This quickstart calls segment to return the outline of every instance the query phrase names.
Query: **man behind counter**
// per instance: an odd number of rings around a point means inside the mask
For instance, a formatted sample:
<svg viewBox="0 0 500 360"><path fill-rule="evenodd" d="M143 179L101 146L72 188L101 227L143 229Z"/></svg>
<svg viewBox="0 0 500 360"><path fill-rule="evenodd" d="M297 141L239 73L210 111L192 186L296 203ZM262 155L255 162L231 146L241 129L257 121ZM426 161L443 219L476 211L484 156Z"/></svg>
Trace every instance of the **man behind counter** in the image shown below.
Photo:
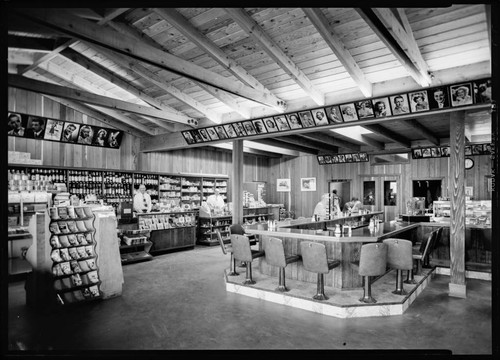
<svg viewBox="0 0 500 360"><path fill-rule="evenodd" d="M220 194L220 190L216 188L213 195L208 196L206 202L210 209L215 209L219 210L223 208L225 204L223 198Z"/></svg>
<svg viewBox="0 0 500 360"><path fill-rule="evenodd" d="M146 188L144 184L139 185L139 191L135 194L134 199L133 206L134 204L134 209L137 213L150 212L151 212L152 204L150 195L146 192Z"/></svg>

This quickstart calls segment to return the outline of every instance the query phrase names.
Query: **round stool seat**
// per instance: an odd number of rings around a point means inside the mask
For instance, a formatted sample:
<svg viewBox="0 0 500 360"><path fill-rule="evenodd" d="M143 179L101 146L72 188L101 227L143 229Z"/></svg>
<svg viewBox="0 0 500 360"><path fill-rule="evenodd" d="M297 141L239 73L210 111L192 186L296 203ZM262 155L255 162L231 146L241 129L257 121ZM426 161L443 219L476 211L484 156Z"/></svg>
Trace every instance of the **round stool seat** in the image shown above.
<svg viewBox="0 0 500 360"><path fill-rule="evenodd" d="M358 273L362 276L376 276L384 274L386 270L387 260L387 245L383 243L371 243L362 245L360 255L359 268Z"/></svg>

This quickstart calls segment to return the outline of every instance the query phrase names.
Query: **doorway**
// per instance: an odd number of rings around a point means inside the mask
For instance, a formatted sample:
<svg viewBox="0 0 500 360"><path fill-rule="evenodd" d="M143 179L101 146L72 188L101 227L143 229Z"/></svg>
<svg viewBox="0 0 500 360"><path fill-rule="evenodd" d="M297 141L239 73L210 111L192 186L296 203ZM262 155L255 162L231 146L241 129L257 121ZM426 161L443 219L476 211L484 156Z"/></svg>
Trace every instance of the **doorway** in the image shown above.
<svg viewBox="0 0 500 360"><path fill-rule="evenodd" d="M397 215L401 203L400 184L400 179L399 175L388 175L382 176L361 176L361 197L360 199L363 205L363 208L372 211L383 211L384 221L389 221L394 219Z"/></svg>
<svg viewBox="0 0 500 360"><path fill-rule="evenodd" d="M437 180L435 179L423 179L421 180L413 180L412 189L413 187L413 197L420 197L425 199L425 208L432 211L432 205L434 201L438 200L442 193L442 179Z"/></svg>
<svg viewBox="0 0 500 360"><path fill-rule="evenodd" d="M343 207L346 202L350 201L351 197L351 180L343 179L334 179L329 182L329 194L330 194L334 191L332 190L337 190L337 195L341 198L339 206L342 212L343 208Z"/></svg>

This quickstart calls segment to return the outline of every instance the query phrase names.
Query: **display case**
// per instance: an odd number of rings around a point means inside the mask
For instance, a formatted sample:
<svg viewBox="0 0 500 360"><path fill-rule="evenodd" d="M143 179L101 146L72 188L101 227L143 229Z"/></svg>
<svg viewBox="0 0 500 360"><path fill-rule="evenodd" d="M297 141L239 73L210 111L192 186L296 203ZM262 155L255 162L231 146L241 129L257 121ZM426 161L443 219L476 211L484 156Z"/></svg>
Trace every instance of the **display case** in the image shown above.
<svg viewBox="0 0 500 360"><path fill-rule="evenodd" d="M166 206L169 204L174 206L178 206L181 201L181 177L165 176L160 176L159 193L159 198L160 206Z"/></svg>
<svg viewBox="0 0 500 360"><path fill-rule="evenodd" d="M491 200L468 200L465 205L466 209L465 217L466 225L484 227L491 227ZM437 222L449 222L451 214L451 205L450 201L434 201L433 206L433 220Z"/></svg>
<svg viewBox="0 0 500 360"><path fill-rule="evenodd" d="M53 286L56 292L56 298L60 304L69 304L101 298L99 270L97 264L97 259L94 220L94 214L89 206L74 207L70 206L49 207L50 224L49 224L51 252L53 281Z"/></svg>
<svg viewBox="0 0 500 360"><path fill-rule="evenodd" d="M216 231L218 230L221 234L223 241L226 243L230 242L229 232L229 228L232 223L232 215L223 215L221 216L200 217L198 223L198 244L203 245L213 246L219 244Z"/></svg>
<svg viewBox="0 0 500 360"><path fill-rule="evenodd" d="M128 229L124 230L118 229L118 237L120 242L119 246L122 265L143 261L152 260L153 258L150 252L150 250L153 244L150 240L150 230L144 229L141 230L137 229Z"/></svg>
<svg viewBox="0 0 500 360"><path fill-rule="evenodd" d="M187 204L191 206L191 208L199 208L201 205L201 201L202 197L200 188L201 182L201 178L190 178L183 177L181 180L181 204Z"/></svg>
<svg viewBox="0 0 500 360"><path fill-rule="evenodd" d="M266 207L246 208L243 209L243 213L244 225L250 225L256 223L265 223L269 220L274 220L274 213L272 210L271 206L264 206Z"/></svg>

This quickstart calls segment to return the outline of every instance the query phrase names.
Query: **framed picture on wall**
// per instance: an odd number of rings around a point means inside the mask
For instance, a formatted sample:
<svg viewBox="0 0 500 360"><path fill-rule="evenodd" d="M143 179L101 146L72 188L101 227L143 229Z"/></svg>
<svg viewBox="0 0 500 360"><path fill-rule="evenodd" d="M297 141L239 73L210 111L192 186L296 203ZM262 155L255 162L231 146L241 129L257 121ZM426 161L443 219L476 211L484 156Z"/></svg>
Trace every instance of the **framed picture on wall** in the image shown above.
<svg viewBox="0 0 500 360"><path fill-rule="evenodd" d="M341 123L344 121L343 120L340 107L338 106L331 106L324 109L328 118L328 121L331 123Z"/></svg>
<svg viewBox="0 0 500 360"><path fill-rule="evenodd" d="M301 129L302 127L302 125L297 113L291 113L293 114L289 114L285 115L287 119L291 129Z"/></svg>
<svg viewBox="0 0 500 360"><path fill-rule="evenodd" d="M390 98L390 102L392 110L393 115L399 115L406 114L410 113L407 94L398 94L400 95L391 96Z"/></svg>
<svg viewBox="0 0 500 360"><path fill-rule="evenodd" d="M290 127L287 120L284 115L278 115L273 117L276 123L277 127L279 131L283 131L290 130Z"/></svg>
<svg viewBox="0 0 500 360"><path fill-rule="evenodd" d="M345 158L346 162L353 162L353 159L352 154L348 153L350 154L345 154Z"/></svg>
<svg viewBox="0 0 500 360"><path fill-rule="evenodd" d="M91 126L90 125L82 124L80 128L78 137L77 142L77 143L85 145L91 145L93 136L94 136L93 130Z"/></svg>
<svg viewBox="0 0 500 360"><path fill-rule="evenodd" d="M200 129L198 129L198 131L201 136L203 140L203 141L207 142L205 141L209 141L211 140L206 129L204 128Z"/></svg>
<svg viewBox="0 0 500 360"><path fill-rule="evenodd" d="M369 157L367 153L365 152L361 152L360 154L359 152L360 161L363 162L367 162L369 161Z"/></svg>
<svg viewBox="0 0 500 360"><path fill-rule="evenodd" d="M190 132L191 131L182 131L182 134L184 138L188 144L194 144L195 142L195 141Z"/></svg>
<svg viewBox="0 0 500 360"><path fill-rule="evenodd" d="M471 82L462 84L450 86L450 90L452 102L453 107L472 104L473 103L472 96L472 91Z"/></svg>
<svg viewBox="0 0 500 360"><path fill-rule="evenodd" d="M220 139L227 139L228 137L223 126L221 125L219 125L215 127L215 131L216 131L219 138Z"/></svg>
<svg viewBox="0 0 500 360"><path fill-rule="evenodd" d="M113 131L115 130L110 130L107 141L107 146L111 148L119 148L120 146L123 135L123 132L119 130Z"/></svg>
<svg viewBox="0 0 500 360"><path fill-rule="evenodd" d="M431 157L435 158L443 156L441 154L441 148L437 147L433 147L432 149L431 147Z"/></svg>
<svg viewBox="0 0 500 360"><path fill-rule="evenodd" d="M359 101L356 103L356 107L359 119L373 118L374 117L374 113L371 101L369 100L361 100L363 101Z"/></svg>
<svg viewBox="0 0 500 360"><path fill-rule="evenodd" d="M246 136L246 132L241 122L237 122L232 124L235 131L238 137Z"/></svg>
<svg viewBox="0 0 500 360"><path fill-rule="evenodd" d="M291 180L288 178L284 179L277 179L277 192L290 192L291 190Z"/></svg>
<svg viewBox="0 0 500 360"><path fill-rule="evenodd" d="M198 129L192 129L194 130L190 130L193 138L196 143L202 143L203 141L203 139Z"/></svg>
<svg viewBox="0 0 500 360"><path fill-rule="evenodd" d="M328 155L325 155L325 163L328 164L332 164L333 162L332 156Z"/></svg>
<svg viewBox="0 0 500 360"><path fill-rule="evenodd" d="M441 156L444 157L449 157L450 155L450 148L448 147L441 147Z"/></svg>
<svg viewBox="0 0 500 360"><path fill-rule="evenodd" d="M318 162L320 165L324 165L325 164L325 160L323 155L318 155L317 158Z"/></svg>
<svg viewBox="0 0 500 360"><path fill-rule="evenodd" d="M278 130L275 120L271 117L269 117L263 119L264 124L266 127L268 132L277 132Z"/></svg>
<svg viewBox="0 0 500 360"><path fill-rule="evenodd" d="M448 87L436 87L438 88L429 89L428 91L429 97L429 101L430 109L435 109L446 108L450 107L450 100L448 91Z"/></svg>
<svg viewBox="0 0 500 360"><path fill-rule="evenodd" d="M376 118L392 116L391 109L389 102L389 100L386 96L385 98L381 98L375 99L372 100L374 113Z"/></svg>
<svg viewBox="0 0 500 360"><path fill-rule="evenodd" d="M66 122L64 126L64 127L61 139L62 142L70 142L74 143L77 141L79 132L80 124Z"/></svg>
<svg viewBox="0 0 500 360"><path fill-rule="evenodd" d="M39 139L43 139L44 137L45 127L46 123L46 119L41 117L35 116L28 116L28 119L26 127L25 134L24 134L26 138Z"/></svg>
<svg viewBox="0 0 500 360"><path fill-rule="evenodd" d="M64 123L63 121L52 119L47 119L46 126L45 125L46 130L44 135L44 139L47 140L51 140L60 141L63 129ZM107 137L107 130L106 133L105 137ZM103 145L101 146L104 146L104 142Z"/></svg>
<svg viewBox="0 0 500 360"><path fill-rule="evenodd" d="M491 101L491 79L484 79L486 80L481 80L473 82L474 91L475 103L490 103Z"/></svg>
<svg viewBox="0 0 500 360"><path fill-rule="evenodd" d="M345 122L358 120L358 116L356 112L354 103L348 103L350 104L346 104L340 105L341 112L343 119Z"/></svg>
<svg viewBox="0 0 500 360"><path fill-rule="evenodd" d="M303 111L298 113L303 127L311 127L315 126L315 123L313 119L312 115L310 111Z"/></svg>
<svg viewBox="0 0 500 360"><path fill-rule="evenodd" d="M312 110L313 117L315 122L316 126L328 125L328 119L325 112L321 107L320 109L316 109Z"/></svg>
<svg viewBox="0 0 500 360"><path fill-rule="evenodd" d="M233 138L237 137L237 136L232 124L227 124L223 126L229 138Z"/></svg>
<svg viewBox="0 0 500 360"><path fill-rule="evenodd" d="M429 110L429 106L427 94L427 91L423 90L421 91L414 92L409 94L411 109L412 112L418 112L425 111Z"/></svg>
<svg viewBox="0 0 500 360"><path fill-rule="evenodd" d="M267 133L267 131L266 127L265 127L262 119L258 119L253 121L253 124L256 130L256 133L259 134Z"/></svg>
<svg viewBox="0 0 500 360"><path fill-rule="evenodd" d="M413 159L417 159L422 158L422 149L418 148L420 149L413 149L412 154L413 155Z"/></svg>
<svg viewBox="0 0 500 360"><path fill-rule="evenodd" d="M301 191L316 191L316 178L301 178Z"/></svg>
<svg viewBox="0 0 500 360"><path fill-rule="evenodd" d="M108 130L105 128L94 127L94 137L92 141L92 145L97 146L103 147L107 144L105 144L108 134Z"/></svg>
<svg viewBox="0 0 500 360"><path fill-rule="evenodd" d="M253 125L252 121L244 121L243 124L245 130L248 136L249 135L256 135L257 133Z"/></svg>
<svg viewBox="0 0 500 360"><path fill-rule="evenodd" d="M210 127L206 129L208 133L210 138L212 139L210 140L218 140L219 138L219 137L214 127Z"/></svg>

